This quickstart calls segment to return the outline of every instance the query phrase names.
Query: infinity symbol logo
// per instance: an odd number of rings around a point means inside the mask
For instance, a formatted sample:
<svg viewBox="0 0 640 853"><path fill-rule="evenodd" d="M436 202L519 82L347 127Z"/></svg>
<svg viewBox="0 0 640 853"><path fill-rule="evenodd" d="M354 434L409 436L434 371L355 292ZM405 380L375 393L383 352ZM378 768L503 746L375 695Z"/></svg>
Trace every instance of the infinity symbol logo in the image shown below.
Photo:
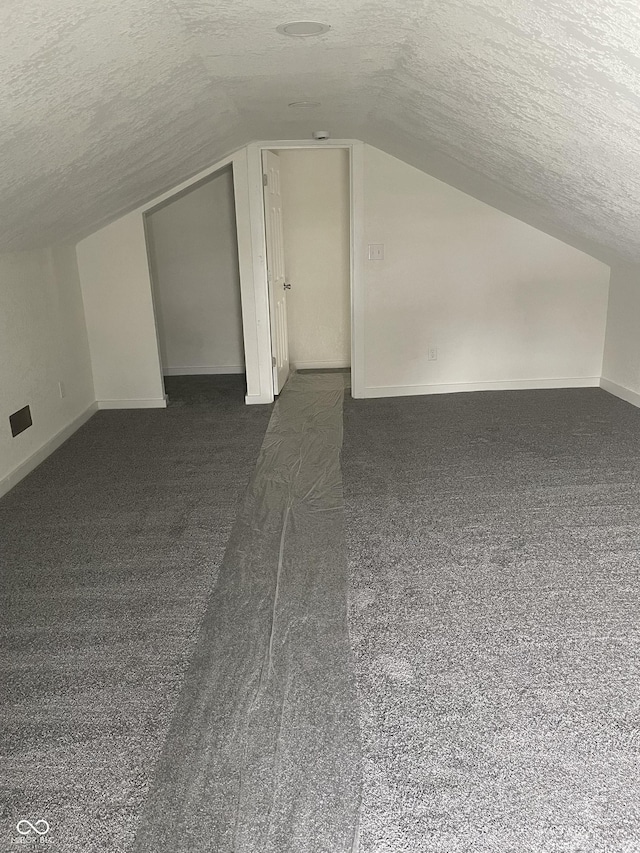
<svg viewBox="0 0 640 853"><path fill-rule="evenodd" d="M39 835L44 835L49 832L50 827L47 821L41 818L34 823L24 819L19 821L16 827L17 831L22 835L30 835L33 831Z"/></svg>

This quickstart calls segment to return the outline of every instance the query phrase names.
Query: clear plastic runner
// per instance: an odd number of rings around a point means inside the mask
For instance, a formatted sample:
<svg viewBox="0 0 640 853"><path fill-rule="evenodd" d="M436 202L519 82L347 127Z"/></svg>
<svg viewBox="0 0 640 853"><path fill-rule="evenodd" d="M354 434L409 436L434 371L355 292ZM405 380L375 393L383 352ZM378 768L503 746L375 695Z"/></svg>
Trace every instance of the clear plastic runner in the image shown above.
<svg viewBox="0 0 640 853"><path fill-rule="evenodd" d="M358 849L358 820L361 802L361 752L355 679L347 625L348 578L344 534L344 514L340 463L344 374L293 375L277 401L243 507L236 520L140 823L134 853L215 851L221 853L352 853Z"/></svg>

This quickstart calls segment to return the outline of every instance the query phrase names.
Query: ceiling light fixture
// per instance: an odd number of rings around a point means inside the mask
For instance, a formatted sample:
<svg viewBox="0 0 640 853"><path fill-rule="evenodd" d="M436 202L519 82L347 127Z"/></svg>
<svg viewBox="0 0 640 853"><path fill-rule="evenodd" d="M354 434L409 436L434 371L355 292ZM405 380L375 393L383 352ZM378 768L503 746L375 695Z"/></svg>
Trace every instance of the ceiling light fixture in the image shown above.
<svg viewBox="0 0 640 853"><path fill-rule="evenodd" d="M287 107L293 108L306 109L310 109L318 107L321 105L320 102L314 101L306 101L297 101L289 103Z"/></svg>
<svg viewBox="0 0 640 853"><path fill-rule="evenodd" d="M329 25L318 22L310 21L295 21L279 25L276 29L278 33L289 36L301 38L320 35L329 31L331 27Z"/></svg>

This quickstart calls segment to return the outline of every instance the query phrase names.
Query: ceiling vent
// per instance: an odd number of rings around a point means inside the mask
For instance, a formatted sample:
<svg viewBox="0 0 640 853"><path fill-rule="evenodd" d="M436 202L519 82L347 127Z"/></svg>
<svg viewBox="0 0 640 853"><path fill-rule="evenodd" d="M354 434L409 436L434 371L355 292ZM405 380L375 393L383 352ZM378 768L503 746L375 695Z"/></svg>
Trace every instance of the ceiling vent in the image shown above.
<svg viewBox="0 0 640 853"><path fill-rule="evenodd" d="M331 29L330 25L312 21L295 21L279 25L276 29L278 33L288 36L302 38L320 35L327 32Z"/></svg>

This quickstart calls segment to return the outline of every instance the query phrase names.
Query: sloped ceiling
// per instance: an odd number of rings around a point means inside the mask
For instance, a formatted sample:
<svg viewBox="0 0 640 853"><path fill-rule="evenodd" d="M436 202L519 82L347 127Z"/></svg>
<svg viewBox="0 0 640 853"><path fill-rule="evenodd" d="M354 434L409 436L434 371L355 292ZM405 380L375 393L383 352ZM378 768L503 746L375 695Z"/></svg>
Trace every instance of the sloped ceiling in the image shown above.
<svg viewBox="0 0 640 853"><path fill-rule="evenodd" d="M0 13L0 248L6 250L76 239L254 139L309 138L313 129L329 129L334 137L363 139L607 261L619 257L640 262L640 4L633 0L329 0L311 5L292 0L57 0L4 0ZM275 32L277 24L298 19L325 21L333 29L314 39L290 39ZM322 102L317 110L292 110L287 103L302 99Z"/></svg>

